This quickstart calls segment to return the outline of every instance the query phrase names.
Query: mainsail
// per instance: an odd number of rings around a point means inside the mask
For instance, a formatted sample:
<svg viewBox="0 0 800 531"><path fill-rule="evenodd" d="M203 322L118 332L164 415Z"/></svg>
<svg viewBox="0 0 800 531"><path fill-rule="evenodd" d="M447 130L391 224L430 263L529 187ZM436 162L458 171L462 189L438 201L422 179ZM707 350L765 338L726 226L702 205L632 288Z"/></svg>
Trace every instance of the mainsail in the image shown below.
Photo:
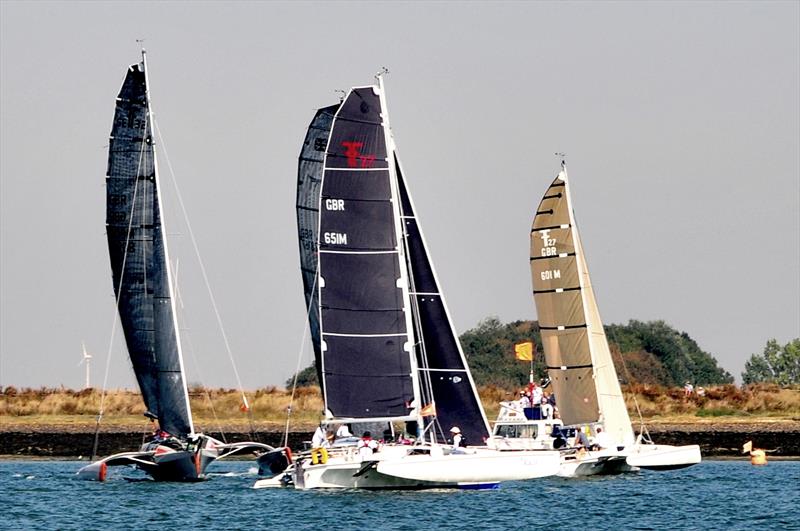
<svg viewBox="0 0 800 531"><path fill-rule="evenodd" d="M341 105L320 109L312 120L301 152L298 175L297 209L301 263L311 333L327 411L334 417L363 419L392 418L416 419L421 406L435 404L438 429L431 432L441 442L451 426L458 426L469 441L478 444L490 434L486 418L448 313L429 256L395 150L388 123L388 116L382 86L353 88Z"/></svg>
<svg viewBox="0 0 800 531"><path fill-rule="evenodd" d="M563 422L568 425L602 422L608 434L616 441L624 443L633 442L633 433L597 306L572 209L566 170L564 166L546 192L534 216L531 234L531 265L533 292L547 367Z"/></svg>
<svg viewBox="0 0 800 531"><path fill-rule="evenodd" d="M412 306L414 310L415 336L417 340L417 361L420 373L423 402L436 404L437 417L441 430L435 432L440 441L451 426L458 426L470 444L479 444L489 436L488 424L473 381L454 329L426 247L420 223L415 213L396 153L394 153L401 203L401 212L409 271Z"/></svg>
<svg viewBox="0 0 800 531"><path fill-rule="evenodd" d="M184 436L194 432L183 370L175 313L163 219L160 208L161 202L144 57L142 63L130 66L118 97L110 140L107 176L107 234L114 287L120 318L132 364L148 413L157 417L161 428L174 435Z"/></svg>
<svg viewBox="0 0 800 531"><path fill-rule="evenodd" d="M316 280L318 263L317 236L319 225L319 204L324 158L333 118L340 105L335 105L318 110L308 128L299 159L296 204L301 273L308 316L310 333L314 350L317 375L324 394L324 381L321 370L322 364L320 345L319 304L319 293Z"/></svg>
<svg viewBox="0 0 800 531"><path fill-rule="evenodd" d="M378 89L370 86L352 89L335 113L326 151L320 197L318 241L321 367L326 412L338 418L376 419L385 418L408 418L418 396L416 381L412 376L415 368L407 300L407 280L403 272L404 258L397 223L397 193L392 179L393 167L389 165L383 106Z"/></svg>

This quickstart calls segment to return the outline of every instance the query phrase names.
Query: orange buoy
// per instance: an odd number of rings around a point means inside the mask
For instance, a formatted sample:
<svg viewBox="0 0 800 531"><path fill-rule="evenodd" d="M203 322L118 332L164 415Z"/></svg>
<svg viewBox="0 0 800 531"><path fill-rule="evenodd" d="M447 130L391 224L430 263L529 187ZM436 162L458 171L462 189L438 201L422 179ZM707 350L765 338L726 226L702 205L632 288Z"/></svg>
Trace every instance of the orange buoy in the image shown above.
<svg viewBox="0 0 800 531"><path fill-rule="evenodd" d="M750 452L751 460L751 465L766 465L767 463L766 455L764 451L760 449L756 449Z"/></svg>

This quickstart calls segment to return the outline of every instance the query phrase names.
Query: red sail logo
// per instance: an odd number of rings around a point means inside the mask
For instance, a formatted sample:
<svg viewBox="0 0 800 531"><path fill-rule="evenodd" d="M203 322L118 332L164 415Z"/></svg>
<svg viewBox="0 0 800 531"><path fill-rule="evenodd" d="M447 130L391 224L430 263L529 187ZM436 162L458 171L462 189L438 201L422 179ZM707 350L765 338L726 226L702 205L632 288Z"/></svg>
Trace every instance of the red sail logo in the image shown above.
<svg viewBox="0 0 800 531"><path fill-rule="evenodd" d="M347 163L348 167L353 168L361 167L362 168L369 168L374 165L375 155L364 155L360 153L359 149L363 147L363 143L353 141L351 142L342 142L342 144L346 149L344 154L347 159Z"/></svg>

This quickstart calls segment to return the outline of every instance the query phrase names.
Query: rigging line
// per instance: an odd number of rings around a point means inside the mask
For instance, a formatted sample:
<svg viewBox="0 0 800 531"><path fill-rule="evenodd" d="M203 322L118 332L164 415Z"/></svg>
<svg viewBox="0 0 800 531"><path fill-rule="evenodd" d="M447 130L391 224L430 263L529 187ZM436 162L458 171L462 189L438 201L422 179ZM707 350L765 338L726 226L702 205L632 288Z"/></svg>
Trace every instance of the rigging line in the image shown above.
<svg viewBox="0 0 800 531"><path fill-rule="evenodd" d="M319 275L319 256L317 253L317 266L315 270L314 280L310 291L311 297L309 298L308 307L300 348L297 359L296 369L294 375L292 391L290 398L290 402L287 408L287 417L284 438L284 447L288 447L288 439L290 420L297 384L303 352L310 327L309 321L311 312L314 308L312 303Z"/></svg>
<svg viewBox="0 0 800 531"><path fill-rule="evenodd" d="M177 262L173 268L171 263L170 266L172 267L176 296L181 302L182 312L177 315L178 319L183 321L183 329L188 331L181 337L185 338L190 356L201 382L205 381L204 377L200 368L201 366L197 359L187 324L188 319L185 317L188 313L182 302L179 292L178 266ZM227 445L227 441L222 424L216 412L210 390L204 385L200 385L209 403L213 418L223 442Z"/></svg>
<svg viewBox="0 0 800 531"><path fill-rule="evenodd" d="M631 390L631 393L640 423L640 435L644 435L643 439L648 442L652 443L649 432L645 424L635 392ZM629 385L633 384L633 378L628 368L623 355L621 347L616 339L613 327L609 329L610 335L616 345L619 352L619 356L628 379Z"/></svg>
<svg viewBox="0 0 800 531"><path fill-rule="evenodd" d="M122 289L123 278L124 279L131 236L135 209L139 188L139 181L138 177L142 168L142 161L144 157L144 148L146 144L143 140L140 146L139 151L139 157L134 184L134 189L129 217L122 262L119 279L115 296L115 310L110 335L109 347L108 347L104 377L98 414L96 419L96 423L92 453L90 461L94 461L97 456L97 451L99 443L99 430L104 411L107 383L109 375L111 356L116 333ZM145 127L144 134L146 137L146 129ZM109 143L109 150L112 148Z"/></svg>
<svg viewBox="0 0 800 531"><path fill-rule="evenodd" d="M226 437L220 420L216 412L210 390L205 385L201 385L202 388L208 400L211 409L212 415L221 436L223 442L227 444ZM200 369L200 365L197 359L191 338L190 333L186 333L182 336L186 341L189 353L189 354L202 383L205 380ZM175 274L175 278L176 290L177 288L177 275ZM185 327L187 319L183 319ZM183 314L187 313L184 307ZM188 328L183 329L188 330Z"/></svg>
<svg viewBox="0 0 800 531"><path fill-rule="evenodd" d="M237 367L235 363L229 341L223 325L220 313L210 284L205 266L200 254L199 249L194 232L191 226L182 196L180 192L173 168L170 161L166 145L157 122L153 119L153 125L158 136L171 178L185 222L187 226L191 241L200 266L201 271L209 296L228 356L232 366L243 401L244 405L249 413L250 410ZM250 416L251 430L253 426L252 413Z"/></svg>

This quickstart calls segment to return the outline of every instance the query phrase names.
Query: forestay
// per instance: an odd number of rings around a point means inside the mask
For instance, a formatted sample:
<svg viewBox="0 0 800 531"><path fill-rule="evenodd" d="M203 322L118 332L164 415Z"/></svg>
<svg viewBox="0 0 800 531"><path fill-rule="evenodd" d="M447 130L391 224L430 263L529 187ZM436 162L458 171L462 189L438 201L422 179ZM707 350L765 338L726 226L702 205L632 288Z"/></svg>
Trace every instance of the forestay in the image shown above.
<svg viewBox="0 0 800 531"><path fill-rule="evenodd" d="M470 444L482 444L489 434L488 424L460 344L457 338L427 250L420 223L415 214L414 209L396 153L394 153L401 203L401 219L403 224L410 281L412 306L415 310L414 321L417 344L417 359L424 403L436 404L437 420L442 430L435 432L441 443L451 426L458 426Z"/></svg>

